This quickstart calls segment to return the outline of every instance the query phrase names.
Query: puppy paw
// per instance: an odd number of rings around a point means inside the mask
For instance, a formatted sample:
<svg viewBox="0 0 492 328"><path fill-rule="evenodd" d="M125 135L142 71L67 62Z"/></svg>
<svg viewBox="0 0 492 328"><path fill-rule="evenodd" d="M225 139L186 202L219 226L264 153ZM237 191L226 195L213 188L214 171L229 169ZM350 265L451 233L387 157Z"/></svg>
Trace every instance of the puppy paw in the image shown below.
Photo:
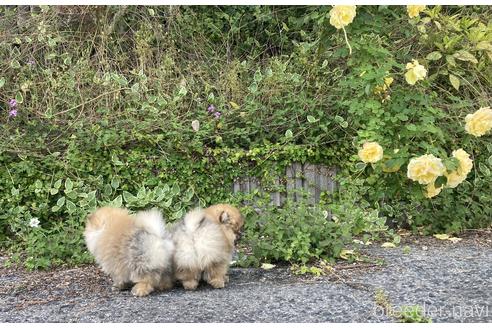
<svg viewBox="0 0 492 328"><path fill-rule="evenodd" d="M222 279L212 279L214 280L210 280L209 283L213 288L218 288L216 289L223 288L224 288L225 284L224 280Z"/></svg>
<svg viewBox="0 0 492 328"><path fill-rule="evenodd" d="M113 292L118 291L126 290L130 288L131 288L132 284L129 282L125 282L121 283L114 283L111 288Z"/></svg>
<svg viewBox="0 0 492 328"><path fill-rule="evenodd" d="M189 280L187 281L182 281L182 286L183 284L184 289L189 290L194 290L196 289L198 285L198 281L196 280Z"/></svg>
<svg viewBox="0 0 492 328"><path fill-rule="evenodd" d="M137 283L132 289L132 294L135 296L141 297L146 296L152 292L153 291L153 287L149 284L140 282L141 283Z"/></svg>
<svg viewBox="0 0 492 328"><path fill-rule="evenodd" d="M170 278L164 278L166 279L161 279L161 280L158 287L159 290L166 290L171 289L174 285L174 281Z"/></svg>

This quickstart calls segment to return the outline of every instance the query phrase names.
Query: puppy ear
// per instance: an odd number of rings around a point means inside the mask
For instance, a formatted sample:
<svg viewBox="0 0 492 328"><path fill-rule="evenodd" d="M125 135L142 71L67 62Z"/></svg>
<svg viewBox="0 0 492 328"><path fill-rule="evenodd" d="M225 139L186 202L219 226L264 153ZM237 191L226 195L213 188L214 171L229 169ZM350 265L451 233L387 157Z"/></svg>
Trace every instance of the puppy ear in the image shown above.
<svg viewBox="0 0 492 328"><path fill-rule="evenodd" d="M224 224L228 223L230 220L229 214L225 211L223 211L220 215L220 222Z"/></svg>

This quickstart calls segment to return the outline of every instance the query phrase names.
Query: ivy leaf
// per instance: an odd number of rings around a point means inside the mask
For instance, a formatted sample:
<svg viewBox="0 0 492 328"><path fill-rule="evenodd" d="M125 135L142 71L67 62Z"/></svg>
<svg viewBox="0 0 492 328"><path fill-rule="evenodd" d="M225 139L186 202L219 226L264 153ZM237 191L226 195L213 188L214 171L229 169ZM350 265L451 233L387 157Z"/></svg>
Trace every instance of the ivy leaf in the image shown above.
<svg viewBox="0 0 492 328"><path fill-rule="evenodd" d="M293 136L293 133L289 128L285 133L285 137L290 138L294 137Z"/></svg>
<svg viewBox="0 0 492 328"><path fill-rule="evenodd" d="M455 75L451 74L449 74L449 78L450 82L454 88L458 91L459 91L460 83L459 77L458 79Z"/></svg>

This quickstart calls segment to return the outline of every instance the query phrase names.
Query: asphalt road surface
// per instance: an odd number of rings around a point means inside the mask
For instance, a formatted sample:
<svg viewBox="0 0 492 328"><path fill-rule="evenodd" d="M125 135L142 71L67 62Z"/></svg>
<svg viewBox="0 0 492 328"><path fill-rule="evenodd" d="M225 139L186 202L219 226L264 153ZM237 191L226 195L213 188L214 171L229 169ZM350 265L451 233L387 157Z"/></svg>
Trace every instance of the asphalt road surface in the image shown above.
<svg viewBox="0 0 492 328"><path fill-rule="evenodd" d="M363 250L374 262L337 263L329 274L319 277L293 275L287 267L277 267L270 270L233 268L230 272L230 282L224 289L218 290L203 284L195 291L186 291L179 285L170 291L152 294L144 298L133 297L129 291L115 292L111 290L111 281L95 266L39 272L26 272L22 270L0 269L0 322L394 322L400 320L396 313L405 305L420 306L424 316L431 318L433 322L492 322L492 237L489 233L478 237L471 237L457 243L428 239L410 241L406 250L402 246L390 249L374 245ZM394 311L385 310L376 297L377 293L386 295L387 302Z"/></svg>

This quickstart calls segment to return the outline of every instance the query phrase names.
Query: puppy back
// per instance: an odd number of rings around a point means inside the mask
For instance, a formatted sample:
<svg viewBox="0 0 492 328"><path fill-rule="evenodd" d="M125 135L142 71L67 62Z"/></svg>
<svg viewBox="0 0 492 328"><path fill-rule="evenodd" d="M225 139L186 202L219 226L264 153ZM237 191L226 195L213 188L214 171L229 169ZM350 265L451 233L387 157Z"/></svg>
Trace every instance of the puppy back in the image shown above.
<svg viewBox="0 0 492 328"><path fill-rule="evenodd" d="M163 238L167 236L165 225L162 214L158 209L150 209L152 210L141 211L137 212L134 216L135 226L144 230L149 233L161 238Z"/></svg>

